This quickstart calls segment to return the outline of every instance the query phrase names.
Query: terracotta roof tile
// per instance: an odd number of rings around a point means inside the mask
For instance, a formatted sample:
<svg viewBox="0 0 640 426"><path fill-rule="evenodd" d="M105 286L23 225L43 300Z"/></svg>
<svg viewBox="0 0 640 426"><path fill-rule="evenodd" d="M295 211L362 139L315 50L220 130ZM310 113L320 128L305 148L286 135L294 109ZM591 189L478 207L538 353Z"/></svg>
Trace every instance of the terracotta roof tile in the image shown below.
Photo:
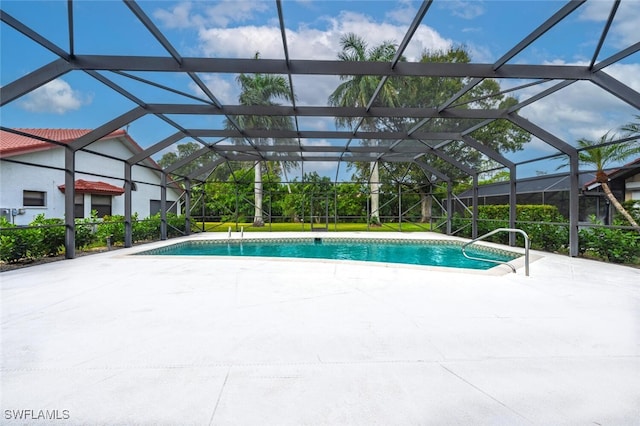
<svg viewBox="0 0 640 426"><path fill-rule="evenodd" d="M100 181L88 181L79 179L74 182L75 191L78 193L85 193L107 195L120 195L124 193L124 189L123 188ZM64 184L57 187L64 193L65 189L65 185Z"/></svg>
<svg viewBox="0 0 640 426"><path fill-rule="evenodd" d="M57 144L51 143L34 138L37 137L53 140L62 144L67 144L92 131L94 129L58 129L36 128L16 128L12 130L15 130L25 134L24 135L13 133L8 131L0 130L0 157L6 157L51 149L58 147ZM126 140L133 152L137 153L143 151L139 144L131 138L125 130L119 129L100 139L102 140L120 137ZM143 161L155 168L160 169L160 166L150 157ZM178 188L180 187L171 180L170 185ZM28 134L34 136L29 138Z"/></svg>
<svg viewBox="0 0 640 426"><path fill-rule="evenodd" d="M24 135L21 135L6 131L0 130L0 156L6 156L22 154L55 148L58 145ZM26 134L59 142L63 144L67 144L84 135L92 131L92 129L45 129L23 128L17 128L16 130ZM123 130L116 130L104 138L110 138L118 136L122 136L127 133Z"/></svg>

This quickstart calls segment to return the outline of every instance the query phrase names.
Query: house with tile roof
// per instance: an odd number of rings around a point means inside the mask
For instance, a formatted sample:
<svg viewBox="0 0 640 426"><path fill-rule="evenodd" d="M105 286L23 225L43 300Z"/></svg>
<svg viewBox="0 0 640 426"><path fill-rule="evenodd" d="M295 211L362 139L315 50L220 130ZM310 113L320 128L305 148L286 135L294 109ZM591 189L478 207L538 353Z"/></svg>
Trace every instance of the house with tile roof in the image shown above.
<svg viewBox="0 0 640 426"><path fill-rule="evenodd" d="M0 130L0 214L16 225L27 225L39 214L44 213L46 218L63 218L65 211L65 145L88 133L92 129L12 129L19 133ZM124 214L124 161L143 150L124 130L116 130L75 154L75 204L74 209L76 218L89 217L94 209L99 217ZM161 175L158 171L159 167L153 160L148 159L132 167L133 190L132 195L132 212L137 213L139 218L146 218L159 212L161 196ZM181 191L176 187L168 187L167 192L167 203L169 211L179 213Z"/></svg>

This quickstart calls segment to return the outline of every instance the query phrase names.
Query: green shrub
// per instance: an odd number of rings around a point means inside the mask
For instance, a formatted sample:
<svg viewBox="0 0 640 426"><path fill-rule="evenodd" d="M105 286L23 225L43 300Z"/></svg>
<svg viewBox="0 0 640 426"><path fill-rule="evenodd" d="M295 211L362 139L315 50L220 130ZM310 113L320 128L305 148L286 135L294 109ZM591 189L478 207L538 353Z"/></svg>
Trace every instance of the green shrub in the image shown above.
<svg viewBox="0 0 640 426"><path fill-rule="evenodd" d="M629 200L621 203L628 213L633 217L636 222L640 224L640 201L636 200ZM622 221L621 225L630 226L629 222L619 213L615 209L615 219L613 220L618 220Z"/></svg>
<svg viewBox="0 0 640 426"><path fill-rule="evenodd" d="M132 217L132 238L133 242L155 240L159 239L161 222L160 215L158 214L144 220L138 220L137 214ZM105 216L102 222L97 225L96 238L100 241L106 241L107 237L111 237L112 244L120 243L124 243L124 237L125 229L123 216ZM169 212L167 215L167 237L171 238L184 235L185 229L185 220L184 216L178 216Z"/></svg>
<svg viewBox="0 0 640 426"><path fill-rule="evenodd" d="M637 261L640 256L640 235L637 231L620 229L615 229L596 226L579 230L579 250L581 254L589 253L594 255L601 259L615 263L633 263ZM625 222L615 220L614 224L619 225L628 224ZM592 222L597 223L593 219Z"/></svg>
<svg viewBox="0 0 640 426"><path fill-rule="evenodd" d="M539 222L537 223L521 223L517 226L523 230L530 236L532 248L553 252L558 250L568 245L569 237L569 229L568 225L557 225L552 223L563 223L567 221L560 213L556 206L544 205L521 205L517 211L517 221L528 222Z"/></svg>
<svg viewBox="0 0 640 426"><path fill-rule="evenodd" d="M185 234L185 216L178 216L172 213L167 213L167 237L170 238L181 236Z"/></svg>
<svg viewBox="0 0 640 426"><path fill-rule="evenodd" d="M20 227L9 222L4 218L0 218L0 260L11 263L45 256L54 256L63 251L65 242L65 231L64 220L57 218L47 219L42 215L38 215L29 227ZM92 212L92 217L75 220L75 249L81 249L89 246L97 241L101 244L106 244L107 237L111 237L111 244L124 243L124 216L105 216L101 223L97 217L96 212ZM132 217L132 235L133 241L146 241L160 239L160 215L158 214L145 220L138 220L137 214ZM185 217L167 213L167 233L169 238L184 235L185 229Z"/></svg>
<svg viewBox="0 0 640 426"><path fill-rule="evenodd" d="M120 215L110 216L103 216L102 222L98 224L96 234L98 241L105 242L110 236L112 244L119 243L124 243L124 217Z"/></svg>
<svg viewBox="0 0 640 426"><path fill-rule="evenodd" d="M452 232L461 237L470 238L472 230L471 227L471 217L464 216L459 213L454 213L452 217Z"/></svg>
<svg viewBox="0 0 640 426"><path fill-rule="evenodd" d="M23 227L19 227L9 222L5 218L0 218L0 246L0 260L10 263L14 263L23 260L28 260L43 256L43 252L38 229Z"/></svg>
<svg viewBox="0 0 640 426"><path fill-rule="evenodd" d="M132 232L134 241L145 241L156 240L160 238L161 230L161 218L159 213L144 220L134 221ZM172 213L167 213L167 237L171 238L184 235L185 231L185 216L178 216Z"/></svg>
<svg viewBox="0 0 640 426"><path fill-rule="evenodd" d="M13 259L13 255L15 243L15 239L14 235L16 227L5 219L4 217L0 217L0 228L2 228L0 231L0 260L7 262L11 262Z"/></svg>
<svg viewBox="0 0 640 426"><path fill-rule="evenodd" d="M44 215L39 213L31 223L31 226L37 226L41 228L37 229L39 236L40 251L46 256L55 256L64 250L65 238L65 231L64 220L57 218L46 219Z"/></svg>
<svg viewBox="0 0 640 426"><path fill-rule="evenodd" d="M81 249L87 247L94 243L96 241L97 237L94 231L96 225L93 224L97 221L97 212L93 211L91 217L82 219L75 219L75 249Z"/></svg>
<svg viewBox="0 0 640 426"><path fill-rule="evenodd" d="M132 238L134 242L139 241L150 241L159 239L160 233L160 218L159 214L143 220L137 220L137 214L132 224Z"/></svg>

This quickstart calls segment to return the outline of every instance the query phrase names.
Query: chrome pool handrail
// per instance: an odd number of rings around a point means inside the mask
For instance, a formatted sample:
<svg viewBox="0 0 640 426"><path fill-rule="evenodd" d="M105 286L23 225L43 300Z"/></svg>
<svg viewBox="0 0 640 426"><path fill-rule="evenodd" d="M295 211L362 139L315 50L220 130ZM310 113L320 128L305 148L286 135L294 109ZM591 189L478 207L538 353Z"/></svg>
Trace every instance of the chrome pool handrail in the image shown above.
<svg viewBox="0 0 640 426"><path fill-rule="evenodd" d="M506 232L513 233L517 232L523 235L525 242L525 275L529 277L529 249L530 241L528 236L524 230L513 228L497 228L489 232L466 243L461 246L462 254L468 259L484 261L500 264L506 265L510 267L515 274L516 270L514 266L507 262L489 259L470 256L465 252L465 248L474 243L482 240L486 238L499 232Z"/></svg>

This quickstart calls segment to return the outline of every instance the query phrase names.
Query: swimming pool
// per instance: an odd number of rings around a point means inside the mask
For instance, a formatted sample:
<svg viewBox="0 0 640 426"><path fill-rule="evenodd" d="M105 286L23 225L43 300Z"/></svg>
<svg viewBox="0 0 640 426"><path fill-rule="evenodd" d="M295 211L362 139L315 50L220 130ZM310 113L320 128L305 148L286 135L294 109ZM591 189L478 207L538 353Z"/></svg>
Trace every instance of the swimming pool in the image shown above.
<svg viewBox="0 0 640 426"><path fill-rule="evenodd" d="M481 261L464 257L461 250L461 243L455 241L419 240L358 239L326 238L298 238L290 239L200 240L186 241L137 253L137 255L190 256L225 256L324 259L392 263L487 270L497 265L493 262ZM497 261L509 262L521 255L504 250L475 246L466 250L469 255Z"/></svg>

